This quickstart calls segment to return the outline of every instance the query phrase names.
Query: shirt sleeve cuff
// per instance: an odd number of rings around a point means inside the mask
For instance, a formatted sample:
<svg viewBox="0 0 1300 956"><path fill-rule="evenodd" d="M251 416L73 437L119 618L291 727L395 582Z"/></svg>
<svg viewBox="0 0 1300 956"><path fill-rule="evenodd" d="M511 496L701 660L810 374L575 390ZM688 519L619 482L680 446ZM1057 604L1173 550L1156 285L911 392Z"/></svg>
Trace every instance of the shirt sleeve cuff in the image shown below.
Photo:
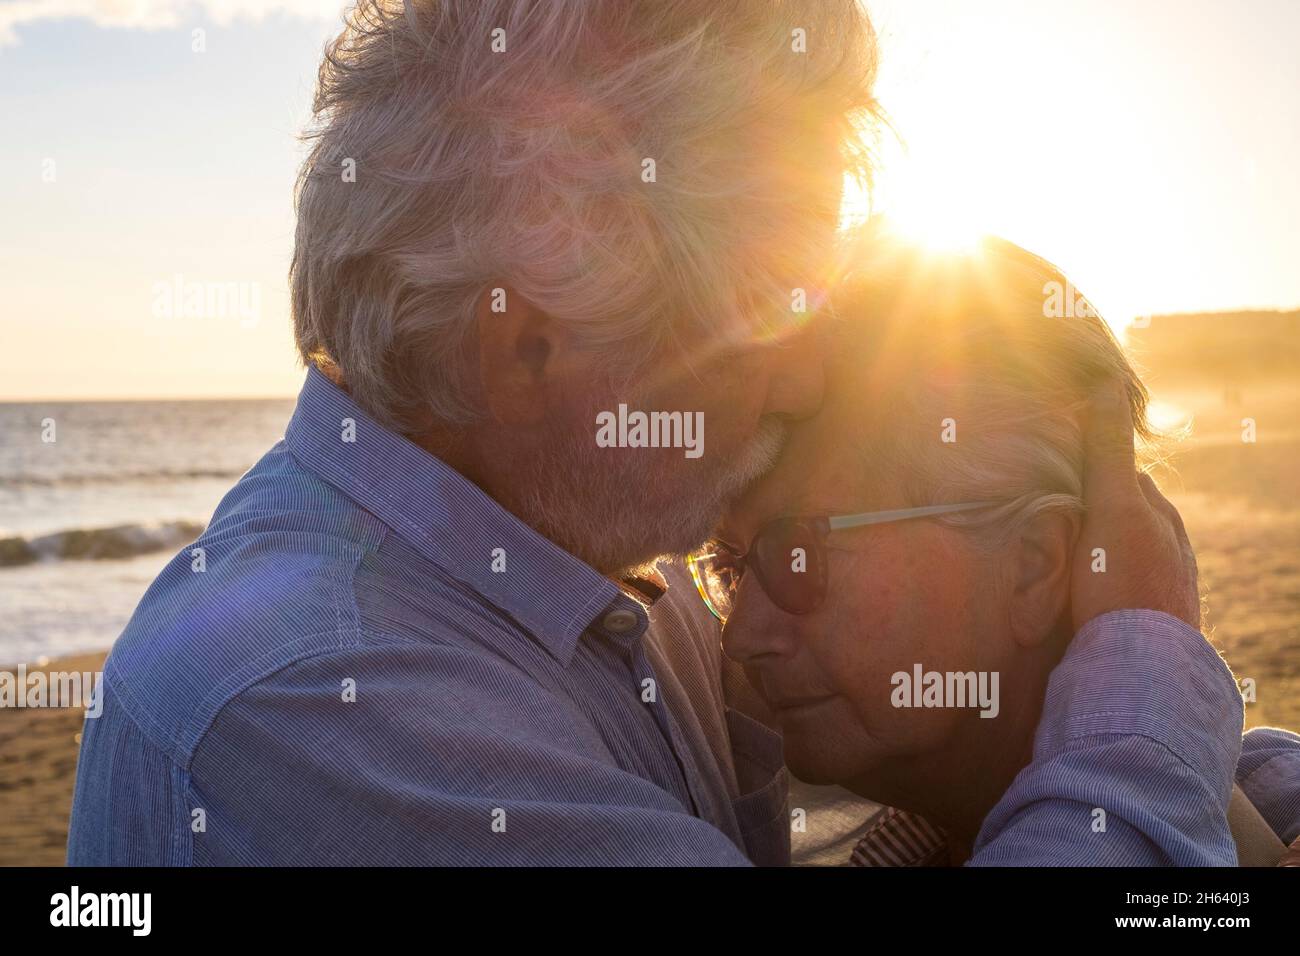
<svg viewBox="0 0 1300 956"><path fill-rule="evenodd" d="M1171 615L1151 610L1120 610L1096 617L1081 628L1049 680L1041 721L1035 739L1035 760L1042 762L1084 738L1102 734L1141 735L1165 746L1227 800L1240 751L1244 704L1234 678L1223 660L1200 633Z"/></svg>
<svg viewBox="0 0 1300 956"><path fill-rule="evenodd" d="M1300 735L1278 728L1255 728L1243 736L1241 757L1236 772L1238 784L1281 840L1288 845L1300 836Z"/></svg>

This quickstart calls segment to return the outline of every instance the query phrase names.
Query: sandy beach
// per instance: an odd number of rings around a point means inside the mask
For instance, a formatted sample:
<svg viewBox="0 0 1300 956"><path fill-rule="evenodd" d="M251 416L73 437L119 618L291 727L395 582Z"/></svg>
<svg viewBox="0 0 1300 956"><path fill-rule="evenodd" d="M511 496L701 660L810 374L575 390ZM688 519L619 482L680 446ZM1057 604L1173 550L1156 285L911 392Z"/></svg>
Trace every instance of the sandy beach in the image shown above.
<svg viewBox="0 0 1300 956"><path fill-rule="evenodd" d="M83 715L80 709L0 709L0 865L60 865L64 863L68 824ZM105 653L70 657L41 666L28 663L27 672L101 671Z"/></svg>

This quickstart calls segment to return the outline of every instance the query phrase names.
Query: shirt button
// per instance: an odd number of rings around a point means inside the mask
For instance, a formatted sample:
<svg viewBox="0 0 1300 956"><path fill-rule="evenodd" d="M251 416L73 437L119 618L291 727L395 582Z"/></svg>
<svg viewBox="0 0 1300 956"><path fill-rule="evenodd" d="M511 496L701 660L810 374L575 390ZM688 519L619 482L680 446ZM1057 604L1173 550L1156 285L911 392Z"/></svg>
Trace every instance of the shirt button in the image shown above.
<svg viewBox="0 0 1300 956"><path fill-rule="evenodd" d="M637 616L633 611L625 609L617 609L607 614L601 623L605 629L616 634L623 634L636 628L639 622Z"/></svg>

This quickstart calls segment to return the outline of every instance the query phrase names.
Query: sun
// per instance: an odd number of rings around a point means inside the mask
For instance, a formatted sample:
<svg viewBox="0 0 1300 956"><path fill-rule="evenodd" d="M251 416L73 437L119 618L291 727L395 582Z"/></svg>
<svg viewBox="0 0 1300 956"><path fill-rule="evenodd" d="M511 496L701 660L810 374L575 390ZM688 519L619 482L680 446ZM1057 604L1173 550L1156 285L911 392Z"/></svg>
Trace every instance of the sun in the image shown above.
<svg viewBox="0 0 1300 956"><path fill-rule="evenodd" d="M971 251L989 231L979 226L975 217L959 214L949 205L923 199L919 202L911 202L890 207L882 211L888 216L901 236L936 253L959 253Z"/></svg>
<svg viewBox="0 0 1300 956"><path fill-rule="evenodd" d="M926 179L908 166L903 169L882 177L870 196L853 180L846 181L841 219L842 228L852 228L870 217L883 216L889 221L892 230L905 240L936 253L958 253L972 251L992 230L966 192L944 187L942 177Z"/></svg>

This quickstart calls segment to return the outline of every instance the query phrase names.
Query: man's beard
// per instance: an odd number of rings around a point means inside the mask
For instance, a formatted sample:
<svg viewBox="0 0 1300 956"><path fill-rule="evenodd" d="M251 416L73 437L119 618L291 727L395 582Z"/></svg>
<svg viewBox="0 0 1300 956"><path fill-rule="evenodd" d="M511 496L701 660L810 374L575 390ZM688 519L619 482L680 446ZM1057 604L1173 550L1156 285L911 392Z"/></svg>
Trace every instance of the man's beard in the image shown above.
<svg viewBox="0 0 1300 956"><path fill-rule="evenodd" d="M725 462L714 459L686 459L678 449L601 448L595 445L593 437L555 428L542 447L548 449L532 484L524 491L517 505L520 517L545 536L602 573L612 574L645 565L659 556L684 554L707 539L728 505L775 464L786 438L786 425L776 418L763 418L751 440Z"/></svg>

